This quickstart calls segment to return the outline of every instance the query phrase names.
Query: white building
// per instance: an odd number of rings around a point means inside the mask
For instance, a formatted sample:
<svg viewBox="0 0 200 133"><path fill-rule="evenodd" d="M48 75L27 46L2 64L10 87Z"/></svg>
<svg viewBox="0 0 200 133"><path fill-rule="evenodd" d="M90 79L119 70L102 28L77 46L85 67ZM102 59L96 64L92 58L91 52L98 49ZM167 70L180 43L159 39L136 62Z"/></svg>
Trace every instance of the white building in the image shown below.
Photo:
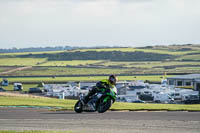
<svg viewBox="0 0 200 133"><path fill-rule="evenodd" d="M172 77L167 78L167 81L168 85L173 85L177 87L183 87L187 88L185 87L190 87L195 90L198 91L200 91L200 74L190 74L186 75L183 75Z"/></svg>

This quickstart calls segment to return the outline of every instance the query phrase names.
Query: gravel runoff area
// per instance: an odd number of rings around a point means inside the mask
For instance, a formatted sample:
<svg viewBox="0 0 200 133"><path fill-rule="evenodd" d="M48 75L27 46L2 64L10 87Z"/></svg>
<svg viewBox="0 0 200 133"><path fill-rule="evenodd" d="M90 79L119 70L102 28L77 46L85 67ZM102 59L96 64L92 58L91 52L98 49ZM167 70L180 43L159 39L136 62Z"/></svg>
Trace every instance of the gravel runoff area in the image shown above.
<svg viewBox="0 0 200 133"><path fill-rule="evenodd" d="M200 133L200 112L117 112L109 111L103 114L97 113L88 113L90 112L78 114L72 111L60 111L54 112L44 109L17 108L0 108L0 130L14 130L18 131L27 130L42 130L65 131L69 131L81 133L171 133Z"/></svg>

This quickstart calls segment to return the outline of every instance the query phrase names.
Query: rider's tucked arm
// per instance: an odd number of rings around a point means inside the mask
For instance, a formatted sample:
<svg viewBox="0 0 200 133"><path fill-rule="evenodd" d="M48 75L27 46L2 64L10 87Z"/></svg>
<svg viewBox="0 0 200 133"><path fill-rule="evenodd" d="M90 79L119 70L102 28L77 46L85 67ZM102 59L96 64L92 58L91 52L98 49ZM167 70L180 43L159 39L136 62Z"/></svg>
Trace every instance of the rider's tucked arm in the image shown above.
<svg viewBox="0 0 200 133"><path fill-rule="evenodd" d="M97 81L96 87L100 89L109 89L109 85L108 87L104 82L99 81L98 83Z"/></svg>

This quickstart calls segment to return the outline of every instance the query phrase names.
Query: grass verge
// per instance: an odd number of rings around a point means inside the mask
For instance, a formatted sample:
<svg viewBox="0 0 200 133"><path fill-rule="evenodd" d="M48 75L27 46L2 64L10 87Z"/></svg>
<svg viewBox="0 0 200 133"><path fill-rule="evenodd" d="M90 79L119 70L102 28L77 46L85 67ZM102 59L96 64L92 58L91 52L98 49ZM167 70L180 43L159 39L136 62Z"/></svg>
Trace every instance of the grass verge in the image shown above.
<svg viewBox="0 0 200 133"><path fill-rule="evenodd" d="M52 98L38 97L34 97L29 95L17 96L11 96L0 93L0 105L1 107L12 106L16 106L43 107L61 108L63 110L73 110L74 105L76 101L77 100L71 100L67 99L65 100ZM111 110L116 111L124 110L137 111L141 110L154 111L196 111L200 111L200 104L193 104L189 105L181 104L152 104L134 103L127 103L117 102L112 105Z"/></svg>
<svg viewBox="0 0 200 133"><path fill-rule="evenodd" d="M138 111L146 110L149 111L200 111L200 104L189 104L191 105L187 104L151 104L145 103L147 104L141 103L122 103L118 102L112 105L111 110L115 111L120 110Z"/></svg>
<svg viewBox="0 0 200 133"><path fill-rule="evenodd" d="M10 95L6 95L6 93L0 93L0 102L1 100L0 106L16 106L33 107L44 107L59 108L57 107L67 110L73 110L73 107L76 101L74 100L68 100L70 99L64 100L54 98L38 97L39 96L25 95L27 94L21 95L15 95L17 96Z"/></svg>

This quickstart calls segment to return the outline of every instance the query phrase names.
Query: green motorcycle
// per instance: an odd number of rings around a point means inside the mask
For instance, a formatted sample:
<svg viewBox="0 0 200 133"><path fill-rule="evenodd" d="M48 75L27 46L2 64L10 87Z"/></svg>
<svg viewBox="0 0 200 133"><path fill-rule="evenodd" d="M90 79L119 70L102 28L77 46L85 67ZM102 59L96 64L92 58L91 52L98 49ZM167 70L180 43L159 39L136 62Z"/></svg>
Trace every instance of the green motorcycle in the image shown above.
<svg viewBox="0 0 200 133"><path fill-rule="evenodd" d="M86 112L93 112L98 111L99 113L103 113L107 111L115 101L116 99L117 89L115 88L111 89L108 90L110 91L106 91L105 89L103 89L99 92L96 93L92 96L91 97L87 104L84 104L83 100L84 98L83 94L81 94L79 99L76 103L74 107L75 112L78 113L82 113L83 111Z"/></svg>

